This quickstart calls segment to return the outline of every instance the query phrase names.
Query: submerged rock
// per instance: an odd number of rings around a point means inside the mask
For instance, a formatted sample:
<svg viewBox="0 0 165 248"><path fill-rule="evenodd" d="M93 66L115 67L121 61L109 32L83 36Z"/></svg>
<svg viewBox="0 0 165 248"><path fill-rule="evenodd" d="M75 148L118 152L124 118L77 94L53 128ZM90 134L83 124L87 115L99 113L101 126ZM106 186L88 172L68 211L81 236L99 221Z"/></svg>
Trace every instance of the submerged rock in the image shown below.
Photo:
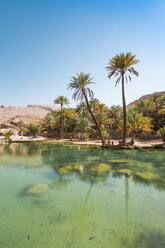
<svg viewBox="0 0 165 248"><path fill-rule="evenodd" d="M70 173L70 171L64 168L59 168L59 170L58 171L60 175L66 175Z"/></svg>
<svg viewBox="0 0 165 248"><path fill-rule="evenodd" d="M65 165L64 167L61 168L68 170L72 170L72 165L70 164L69 165Z"/></svg>
<svg viewBox="0 0 165 248"><path fill-rule="evenodd" d="M49 186L46 184L36 184L34 185L27 190L26 193L27 194L40 194L44 193L49 190Z"/></svg>
<svg viewBox="0 0 165 248"><path fill-rule="evenodd" d="M111 168L111 166L107 164L103 163L99 163L98 165L94 166L92 170L93 170L93 172L100 175L101 174L107 173L110 172Z"/></svg>
<svg viewBox="0 0 165 248"><path fill-rule="evenodd" d="M81 164L73 164L73 170L79 171L82 175L83 174L84 168L85 167Z"/></svg>
<svg viewBox="0 0 165 248"><path fill-rule="evenodd" d="M72 169L72 166L70 165L66 165L64 166L60 168L59 168L58 172L62 175L66 175L69 174Z"/></svg>
<svg viewBox="0 0 165 248"><path fill-rule="evenodd" d="M122 169L117 172L119 173L127 176L131 176L132 173L130 169Z"/></svg>
<svg viewBox="0 0 165 248"><path fill-rule="evenodd" d="M83 173L84 167L82 164L68 164L70 165L66 165L60 168L58 169L60 170L58 170L61 175L66 175L70 173L70 172L75 170L76 171L80 171L78 172Z"/></svg>
<svg viewBox="0 0 165 248"><path fill-rule="evenodd" d="M146 180L150 181L151 180L154 178L154 174L151 172L147 171L143 171L141 172L136 172L135 175L140 178Z"/></svg>

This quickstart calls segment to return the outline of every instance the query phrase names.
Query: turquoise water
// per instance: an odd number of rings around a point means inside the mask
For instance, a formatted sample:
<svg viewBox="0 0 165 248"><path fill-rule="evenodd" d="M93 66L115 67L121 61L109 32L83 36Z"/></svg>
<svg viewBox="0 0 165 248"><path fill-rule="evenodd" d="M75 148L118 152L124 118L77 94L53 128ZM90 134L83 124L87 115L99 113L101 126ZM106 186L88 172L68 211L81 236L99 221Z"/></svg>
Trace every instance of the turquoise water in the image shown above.
<svg viewBox="0 0 165 248"><path fill-rule="evenodd" d="M165 248L165 151L112 151L89 147L78 146L40 145L11 144L11 145L0 145L0 248L89 248ZM36 184L44 184L48 186L48 190L43 193L37 194L28 194L27 191ZM102 170L102 165L105 170Z"/></svg>

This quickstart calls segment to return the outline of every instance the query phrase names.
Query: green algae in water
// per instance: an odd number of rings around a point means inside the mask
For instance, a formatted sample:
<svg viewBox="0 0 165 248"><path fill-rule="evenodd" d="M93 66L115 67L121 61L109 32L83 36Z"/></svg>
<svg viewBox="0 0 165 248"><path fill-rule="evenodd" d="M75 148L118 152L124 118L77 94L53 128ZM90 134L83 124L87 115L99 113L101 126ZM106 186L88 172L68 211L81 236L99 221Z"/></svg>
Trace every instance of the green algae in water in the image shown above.
<svg viewBox="0 0 165 248"><path fill-rule="evenodd" d="M0 206L0 248L34 248L38 247L43 248L64 248L69 247L74 248L103 248L107 247L114 248L165 248L165 242L165 164L164 151L113 151L84 147L73 147L50 145L31 144L27 145L19 144L11 144L10 148L1 146L0 175L0 195L1 199ZM27 197L25 189L29 189L33 185L39 185L37 184L49 185L49 189L42 194L30 195ZM144 173L151 173L154 175L151 179L137 177L137 172ZM99 164L104 164L104 173L97 170ZM70 173L60 173L60 168L63 168ZM129 178L126 172L131 172Z"/></svg>

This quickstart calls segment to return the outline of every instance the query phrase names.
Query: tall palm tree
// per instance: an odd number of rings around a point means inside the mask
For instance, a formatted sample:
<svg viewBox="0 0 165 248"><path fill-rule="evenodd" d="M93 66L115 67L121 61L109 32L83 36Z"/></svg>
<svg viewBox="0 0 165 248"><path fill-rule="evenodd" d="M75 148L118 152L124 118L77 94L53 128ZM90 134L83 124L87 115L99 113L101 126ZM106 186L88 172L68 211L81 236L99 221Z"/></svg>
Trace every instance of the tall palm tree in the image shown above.
<svg viewBox="0 0 165 248"><path fill-rule="evenodd" d="M131 76L126 74L129 73L138 76L139 74L132 66L139 62L137 61L139 60L135 59L136 55L132 55L131 53L120 53L120 54L115 56L111 59L109 60L108 67L105 68L109 71L108 76L110 80L112 76L117 77L116 83L115 87L121 80L122 84L122 93L123 111L123 134L122 145L126 145L126 138L127 134L126 129L126 109L125 92L124 88L125 82L125 80L128 81L128 78L131 82Z"/></svg>
<svg viewBox="0 0 165 248"><path fill-rule="evenodd" d="M61 111L63 109L64 105L69 105L69 101L67 97L63 96L59 96L54 100L54 104L60 104L61 108ZM60 118L60 125L59 138L61 138L62 134L62 126L64 125L63 121L64 123L64 120L62 116Z"/></svg>
<svg viewBox="0 0 165 248"><path fill-rule="evenodd" d="M87 87L92 84L93 84L92 80L94 79L90 78L90 74L86 74L83 72L82 71L79 75L78 73L76 77L72 77L72 79L68 86L68 89L73 90L74 90L73 97L74 100L78 100L82 101L85 99L88 109L95 124L97 128L103 147L105 144L101 131L101 130L95 117L92 111L88 100L88 96L91 98L93 98L94 93L93 92L90 88Z"/></svg>
<svg viewBox="0 0 165 248"><path fill-rule="evenodd" d="M69 101L67 97L63 96L59 96L54 100L54 104L60 104L61 108L61 110L64 106L65 105L69 105Z"/></svg>

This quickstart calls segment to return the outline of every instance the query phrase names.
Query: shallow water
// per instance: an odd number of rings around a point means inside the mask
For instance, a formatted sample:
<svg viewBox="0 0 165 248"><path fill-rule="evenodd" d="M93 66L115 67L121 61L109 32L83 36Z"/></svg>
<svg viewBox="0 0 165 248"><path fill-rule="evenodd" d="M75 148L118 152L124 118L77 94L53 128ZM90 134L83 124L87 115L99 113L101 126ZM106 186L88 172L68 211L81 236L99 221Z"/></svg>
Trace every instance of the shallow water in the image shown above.
<svg viewBox="0 0 165 248"><path fill-rule="evenodd" d="M0 248L88 248L165 248L165 151L112 151L89 147L75 146L46 145L32 144L27 145L23 144L13 144L0 147ZM32 186L40 183L48 185L49 190L41 194L27 194L27 190ZM103 163L110 168L108 171L96 171L98 163ZM129 169L130 176L120 173L122 169Z"/></svg>

